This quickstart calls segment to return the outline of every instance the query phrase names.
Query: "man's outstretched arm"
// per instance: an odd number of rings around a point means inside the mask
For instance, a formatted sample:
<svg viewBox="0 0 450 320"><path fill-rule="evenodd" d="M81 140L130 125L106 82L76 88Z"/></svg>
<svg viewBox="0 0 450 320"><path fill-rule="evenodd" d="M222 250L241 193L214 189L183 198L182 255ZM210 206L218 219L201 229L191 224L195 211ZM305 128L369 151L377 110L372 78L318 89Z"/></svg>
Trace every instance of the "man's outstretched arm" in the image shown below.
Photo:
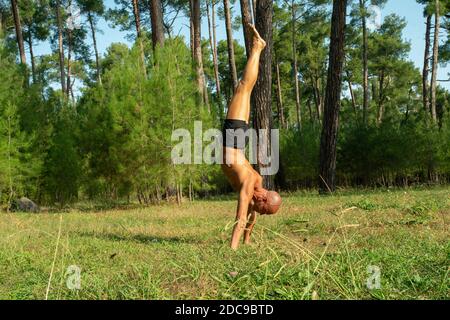
<svg viewBox="0 0 450 320"><path fill-rule="evenodd" d="M249 178L243 184L239 194L239 198L235 224L233 230L231 242L231 248L235 250L238 248L240 239L244 231L247 221L247 217L249 206L252 200L254 190L254 186L255 182L253 178Z"/></svg>
<svg viewBox="0 0 450 320"><path fill-rule="evenodd" d="M256 213L253 209L253 205L251 203L248 209L248 219L246 227L244 233L244 244L249 244L250 242L250 238L254 227L256 223Z"/></svg>

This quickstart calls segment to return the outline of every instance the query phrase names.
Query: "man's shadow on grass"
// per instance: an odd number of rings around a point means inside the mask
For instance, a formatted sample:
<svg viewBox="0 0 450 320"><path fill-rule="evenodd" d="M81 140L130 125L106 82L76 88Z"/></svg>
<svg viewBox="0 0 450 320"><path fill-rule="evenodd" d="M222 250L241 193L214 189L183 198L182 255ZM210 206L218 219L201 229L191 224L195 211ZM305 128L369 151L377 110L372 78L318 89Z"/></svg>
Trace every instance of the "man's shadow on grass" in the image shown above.
<svg viewBox="0 0 450 320"><path fill-rule="evenodd" d="M180 244L185 243L200 243L197 239L189 237L188 238L174 237L170 237L158 236L143 234L134 234L108 233L100 232L88 231L86 232L74 232L77 236L94 238L112 241L122 241L139 243L148 244L154 244L169 243L173 244L178 243Z"/></svg>

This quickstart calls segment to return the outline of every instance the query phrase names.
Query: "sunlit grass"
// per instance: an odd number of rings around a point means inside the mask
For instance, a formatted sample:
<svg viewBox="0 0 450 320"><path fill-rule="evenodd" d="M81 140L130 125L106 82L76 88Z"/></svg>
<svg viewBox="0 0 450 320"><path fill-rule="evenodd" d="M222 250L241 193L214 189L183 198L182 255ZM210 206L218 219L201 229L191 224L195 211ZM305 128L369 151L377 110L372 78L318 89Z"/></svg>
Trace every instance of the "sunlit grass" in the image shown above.
<svg viewBox="0 0 450 320"><path fill-rule="evenodd" d="M54 261L48 299L312 299L448 299L450 250L448 223L450 208L450 188L428 190L404 190L363 192L345 191L331 197L321 197L313 193L301 192L284 196L284 204L280 215L259 218L254 233L252 246L241 246L237 253L228 248L236 203L230 200L197 201L180 206L170 205L119 210L66 212L62 214L61 233L55 257L61 213L33 214L1 214L0 219L0 299L44 299ZM81 267L81 290L67 289L67 269L71 264ZM379 267L381 274L381 287L373 290L367 287L369 265Z"/></svg>

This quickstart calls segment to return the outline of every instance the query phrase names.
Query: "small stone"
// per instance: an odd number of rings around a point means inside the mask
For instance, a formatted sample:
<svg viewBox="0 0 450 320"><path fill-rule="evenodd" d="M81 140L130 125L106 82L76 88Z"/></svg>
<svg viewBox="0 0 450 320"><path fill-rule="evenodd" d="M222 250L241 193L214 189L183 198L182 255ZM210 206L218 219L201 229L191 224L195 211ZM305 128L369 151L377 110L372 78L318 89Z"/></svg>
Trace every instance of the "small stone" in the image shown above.
<svg viewBox="0 0 450 320"><path fill-rule="evenodd" d="M228 274L232 277L236 277L238 274L238 272L237 271L233 271Z"/></svg>

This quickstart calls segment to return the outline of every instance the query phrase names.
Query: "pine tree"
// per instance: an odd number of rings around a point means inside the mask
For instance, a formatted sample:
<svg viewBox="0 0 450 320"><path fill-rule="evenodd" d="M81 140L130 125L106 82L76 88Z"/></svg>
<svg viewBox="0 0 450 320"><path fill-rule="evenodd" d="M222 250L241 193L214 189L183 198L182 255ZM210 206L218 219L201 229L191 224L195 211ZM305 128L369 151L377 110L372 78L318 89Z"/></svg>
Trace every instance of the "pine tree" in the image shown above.
<svg viewBox="0 0 450 320"><path fill-rule="evenodd" d="M54 115L53 124L53 131L51 137L51 145L44 161L45 171L44 185L50 202L59 204L61 207L78 199L78 195L81 172L81 161L77 144L77 116L73 109L69 106L64 106Z"/></svg>
<svg viewBox="0 0 450 320"><path fill-rule="evenodd" d="M25 93L24 89L26 80L20 69L15 65L13 57L6 51L1 40L0 45L0 73L4 76L0 82L0 203L6 203L7 209L9 209L13 200L18 197L25 195L29 181L38 174L40 164L38 159L30 159L31 153L30 149L33 143L33 136L22 130L18 106L25 102Z"/></svg>
<svg viewBox="0 0 450 320"><path fill-rule="evenodd" d="M321 193L334 192L336 186L335 182L336 168L337 144L337 137L339 125L339 113L341 104L340 100L342 87L342 73L344 58L344 48L346 20L347 0L333 0L333 12L331 26L331 34L327 86L326 93L323 125L321 141L320 156L320 168L319 172L320 176L319 184Z"/></svg>

